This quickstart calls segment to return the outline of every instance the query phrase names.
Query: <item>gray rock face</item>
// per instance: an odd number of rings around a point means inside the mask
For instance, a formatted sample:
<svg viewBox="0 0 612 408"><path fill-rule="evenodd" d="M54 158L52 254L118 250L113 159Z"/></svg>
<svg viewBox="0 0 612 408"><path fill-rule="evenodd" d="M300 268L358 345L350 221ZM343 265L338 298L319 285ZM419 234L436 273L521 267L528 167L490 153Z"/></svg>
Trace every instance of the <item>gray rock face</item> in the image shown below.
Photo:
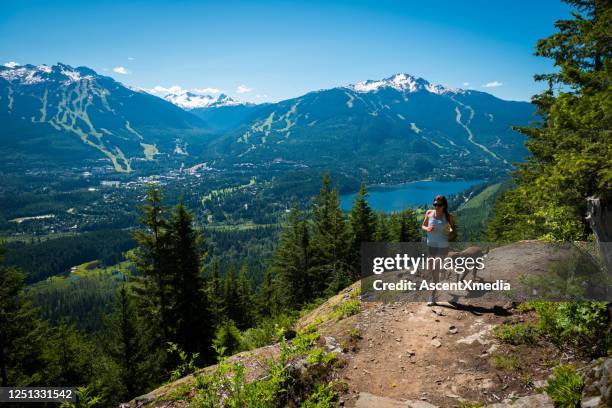
<svg viewBox="0 0 612 408"><path fill-rule="evenodd" d="M595 361L583 369L581 374L585 384L582 394L581 401L582 408L606 408L612 406L612 358Z"/></svg>
<svg viewBox="0 0 612 408"><path fill-rule="evenodd" d="M551 399L545 394L535 394L522 397L512 401L503 401L500 403L493 404L491 405L487 405L487 408L554 408L554 405Z"/></svg>
<svg viewBox="0 0 612 408"><path fill-rule="evenodd" d="M360 392L359 396L355 404L355 408L440 408L425 401L409 400L402 401L393 399L386 397L378 396L365 392Z"/></svg>

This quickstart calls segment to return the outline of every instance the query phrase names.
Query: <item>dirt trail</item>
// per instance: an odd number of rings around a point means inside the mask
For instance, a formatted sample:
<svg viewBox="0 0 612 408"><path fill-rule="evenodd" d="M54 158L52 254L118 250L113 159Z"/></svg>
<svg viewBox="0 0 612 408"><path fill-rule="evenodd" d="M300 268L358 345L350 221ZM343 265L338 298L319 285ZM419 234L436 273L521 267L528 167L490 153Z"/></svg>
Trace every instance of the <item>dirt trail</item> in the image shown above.
<svg viewBox="0 0 612 408"><path fill-rule="evenodd" d="M386 304L377 302L363 302L360 313L339 322L324 322L318 329L323 335L345 340L351 330L359 332L360 338L354 344L353 350L343 354L348 364L336 373L336 377L347 382L349 391L343 396L344 406L363 408L372 402L372 395L391 399L390 406L399 401L413 401L408 406L456 407L463 401L477 401L489 404L537 393L536 388L542 385L550 373L550 362L563 357L551 344L544 344L522 348L500 344L492 330L503 322L530 317L517 316L510 303L501 304L485 297L476 299L465 299L464 303L442 303L431 308L422 302L399 302ZM522 242L490 251L487 266L498 277L515 281L519 275L543 273L550 262L559 260L561 255L546 243L534 242ZM490 361L498 355L516 359L521 366L513 372L495 367ZM550 406L543 395L544 403L536 406Z"/></svg>
<svg viewBox="0 0 612 408"><path fill-rule="evenodd" d="M499 347L491 332L493 328L508 318L509 312L497 309L480 308L478 312L456 309L447 305L429 307L422 303L370 304L365 303L356 325L360 330L362 338L357 346L359 351L348 355L348 364L340 375L348 380L351 397L364 392L399 400L424 400L440 406L453 406L464 400L474 401L501 400L507 397L512 391L494 394L492 390L501 388L503 384L492 369L487 359ZM353 406L356 399L348 397L347 406Z"/></svg>

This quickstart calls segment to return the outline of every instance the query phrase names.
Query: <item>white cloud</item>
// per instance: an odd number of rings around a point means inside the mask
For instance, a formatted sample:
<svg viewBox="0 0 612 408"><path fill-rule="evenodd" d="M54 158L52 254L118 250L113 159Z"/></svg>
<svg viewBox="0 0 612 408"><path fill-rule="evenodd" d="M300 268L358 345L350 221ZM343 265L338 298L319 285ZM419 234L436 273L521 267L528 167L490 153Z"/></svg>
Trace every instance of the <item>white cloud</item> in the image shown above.
<svg viewBox="0 0 612 408"><path fill-rule="evenodd" d="M131 73L131 72L124 67L122 66L118 66L113 68L113 72L124 75L127 75Z"/></svg>
<svg viewBox="0 0 612 408"><path fill-rule="evenodd" d="M136 59L133 57L130 57L126 58L130 61L132 61Z"/></svg>
<svg viewBox="0 0 612 408"><path fill-rule="evenodd" d="M240 94L247 93L251 92L253 89L248 87L245 85L239 85L236 90L236 93Z"/></svg>
<svg viewBox="0 0 612 408"><path fill-rule="evenodd" d="M9 68L13 68L20 65L20 64L14 61L9 61L2 65Z"/></svg>
<svg viewBox="0 0 612 408"><path fill-rule="evenodd" d="M260 99L266 98L269 96L266 94L257 94L256 93L255 98Z"/></svg>
<svg viewBox="0 0 612 408"><path fill-rule="evenodd" d="M498 81L494 81L485 84L481 86L487 88L492 88L499 87L503 85L503 83Z"/></svg>
<svg viewBox="0 0 612 408"><path fill-rule="evenodd" d="M466 87L467 87L471 84L468 82L463 82L463 86Z"/></svg>

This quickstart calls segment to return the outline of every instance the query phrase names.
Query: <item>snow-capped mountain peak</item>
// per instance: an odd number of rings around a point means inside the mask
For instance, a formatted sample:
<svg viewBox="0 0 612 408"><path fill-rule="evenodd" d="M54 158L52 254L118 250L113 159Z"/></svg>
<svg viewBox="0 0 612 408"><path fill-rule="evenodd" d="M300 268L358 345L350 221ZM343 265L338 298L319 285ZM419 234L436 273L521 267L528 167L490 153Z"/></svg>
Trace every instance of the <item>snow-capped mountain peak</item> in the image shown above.
<svg viewBox="0 0 612 408"><path fill-rule="evenodd" d="M226 106L232 106L241 105L242 103L225 94L221 93L217 95L198 94L187 91L176 93L170 93L164 96L164 99L186 110L189 110L199 108L212 108Z"/></svg>
<svg viewBox="0 0 612 408"><path fill-rule="evenodd" d="M66 85L83 80L91 80L97 75L94 70L84 67L77 67L75 68L65 64L59 63L51 66L44 64L36 66L31 64L21 65L11 62L0 66L0 77L12 83L23 85L32 85L44 82L62 82Z"/></svg>
<svg viewBox="0 0 612 408"><path fill-rule="evenodd" d="M348 88L360 93L377 92L381 89L386 88L391 88L401 92L412 92L425 91L438 94L455 93L461 92L464 90L445 87L441 85L433 84L422 78L415 77L411 75L403 73L398 73L388 78L377 80L368 80L349 85Z"/></svg>

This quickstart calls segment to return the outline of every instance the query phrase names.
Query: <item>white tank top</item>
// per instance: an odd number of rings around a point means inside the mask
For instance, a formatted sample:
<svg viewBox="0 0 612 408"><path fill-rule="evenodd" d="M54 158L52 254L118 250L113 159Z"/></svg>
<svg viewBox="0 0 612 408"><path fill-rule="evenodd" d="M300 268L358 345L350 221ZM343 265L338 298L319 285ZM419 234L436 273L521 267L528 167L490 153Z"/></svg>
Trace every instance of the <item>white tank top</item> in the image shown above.
<svg viewBox="0 0 612 408"><path fill-rule="evenodd" d="M439 248L446 248L449 246L448 235L447 236L448 222L444 213L440 219L435 217L435 211L432 211L428 219L428 225L434 227L433 231L427 233L427 246Z"/></svg>

